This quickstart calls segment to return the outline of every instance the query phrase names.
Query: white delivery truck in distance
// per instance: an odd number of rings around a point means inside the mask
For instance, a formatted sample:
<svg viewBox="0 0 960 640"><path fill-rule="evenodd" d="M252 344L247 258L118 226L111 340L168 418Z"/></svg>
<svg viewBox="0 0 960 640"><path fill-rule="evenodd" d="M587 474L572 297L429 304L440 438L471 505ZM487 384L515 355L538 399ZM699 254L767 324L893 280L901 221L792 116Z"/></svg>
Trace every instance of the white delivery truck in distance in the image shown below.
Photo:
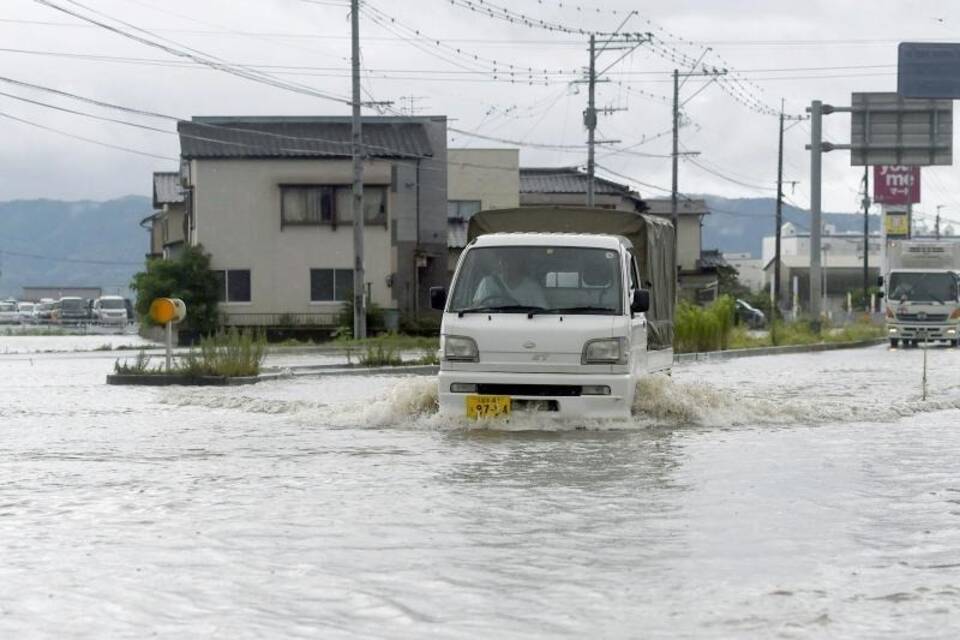
<svg viewBox="0 0 960 640"><path fill-rule="evenodd" d="M891 346L914 346L925 341L946 341L956 347L960 338L960 288L957 283L960 270L960 239L935 239L891 240L887 242L885 267L881 282L884 288L886 327Z"/></svg>
<svg viewBox="0 0 960 640"><path fill-rule="evenodd" d="M582 208L528 208L483 212L471 219L468 244L460 258L448 293L444 288L431 289L431 305L444 311L441 329L441 362L438 383L440 411L445 415L479 418L508 415L514 411L535 411L558 417L629 418L639 376L668 369L672 366L673 236L670 223L636 213ZM651 307L659 304L659 320Z"/></svg>

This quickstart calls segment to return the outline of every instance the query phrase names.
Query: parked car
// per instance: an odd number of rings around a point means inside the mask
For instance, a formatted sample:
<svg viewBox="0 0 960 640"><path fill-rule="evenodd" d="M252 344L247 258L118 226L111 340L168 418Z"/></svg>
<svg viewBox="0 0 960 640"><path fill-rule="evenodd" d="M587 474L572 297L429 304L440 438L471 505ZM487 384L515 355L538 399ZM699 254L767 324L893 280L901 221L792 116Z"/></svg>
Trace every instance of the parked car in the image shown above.
<svg viewBox="0 0 960 640"><path fill-rule="evenodd" d="M34 308L34 322L38 324L47 324L53 321L52 316L55 304L54 300L46 299L42 299Z"/></svg>
<svg viewBox="0 0 960 640"><path fill-rule="evenodd" d="M0 324L20 324L20 318L16 303L14 302L4 301L6 302L0 302Z"/></svg>
<svg viewBox="0 0 960 640"><path fill-rule="evenodd" d="M31 302L21 302L17 304L20 322L26 324L35 322L34 314L35 304Z"/></svg>
<svg viewBox="0 0 960 640"><path fill-rule="evenodd" d="M54 322L61 324L84 324L90 320L87 304L83 298L77 297L63 297L56 303L53 314Z"/></svg>
<svg viewBox="0 0 960 640"><path fill-rule="evenodd" d="M741 299L735 300L736 310L736 323L745 325L751 329L761 329L766 326L766 318L763 312Z"/></svg>
<svg viewBox="0 0 960 640"><path fill-rule="evenodd" d="M126 324L128 319L126 306L123 298L119 296L103 296L93 301L92 306L92 320L96 323L106 325L113 325L122 326Z"/></svg>

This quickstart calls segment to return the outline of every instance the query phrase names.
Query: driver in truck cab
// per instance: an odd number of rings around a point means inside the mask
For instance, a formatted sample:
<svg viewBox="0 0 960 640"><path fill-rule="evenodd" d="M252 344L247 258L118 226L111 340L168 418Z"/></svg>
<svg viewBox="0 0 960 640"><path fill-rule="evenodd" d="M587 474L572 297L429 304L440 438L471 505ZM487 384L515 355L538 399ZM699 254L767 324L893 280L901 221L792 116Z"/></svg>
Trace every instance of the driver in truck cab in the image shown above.
<svg viewBox="0 0 960 640"><path fill-rule="evenodd" d="M496 299L503 299L506 303L524 306L546 308L548 304L542 286L529 275L527 266L523 262L522 255L510 253L497 255L496 264L490 271L479 283L472 299L473 305L484 306L490 301Z"/></svg>

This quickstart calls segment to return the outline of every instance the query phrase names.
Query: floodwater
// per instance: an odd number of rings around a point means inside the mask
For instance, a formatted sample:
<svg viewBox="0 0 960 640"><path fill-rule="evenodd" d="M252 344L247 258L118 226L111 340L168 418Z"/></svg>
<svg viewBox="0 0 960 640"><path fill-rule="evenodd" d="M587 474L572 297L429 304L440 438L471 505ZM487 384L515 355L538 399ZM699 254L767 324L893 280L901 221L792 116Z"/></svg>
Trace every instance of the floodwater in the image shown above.
<svg viewBox="0 0 960 640"><path fill-rule="evenodd" d="M644 380L635 418L627 422L563 423L520 418L482 428L463 420L441 419L432 413L433 380L426 378L298 378L228 389L105 387L112 360L90 354L0 357L0 637L443 638L956 638L960 622L960 351L931 349L928 401L921 400L922 351L876 349L756 358L679 367L673 377Z"/></svg>

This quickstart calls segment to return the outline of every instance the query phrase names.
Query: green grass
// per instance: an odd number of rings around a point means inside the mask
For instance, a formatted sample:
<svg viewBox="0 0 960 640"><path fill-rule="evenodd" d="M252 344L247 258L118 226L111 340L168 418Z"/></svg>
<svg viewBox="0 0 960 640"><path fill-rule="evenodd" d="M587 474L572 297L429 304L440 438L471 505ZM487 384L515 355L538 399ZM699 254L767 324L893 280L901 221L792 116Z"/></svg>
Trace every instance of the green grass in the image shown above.
<svg viewBox="0 0 960 640"><path fill-rule="evenodd" d="M192 348L185 354L179 357L169 373L163 366L149 367L150 358L142 349L133 364L121 363L117 359L114 368L116 374L151 375L177 375L191 377L242 377L258 375L266 352L266 340L262 334L246 332L233 329L202 339L198 348Z"/></svg>
<svg viewBox="0 0 960 640"><path fill-rule="evenodd" d="M369 347L376 348L392 349L396 351L415 351L433 349L437 349L439 345L439 339L435 337L412 336L399 334L385 334L378 336L361 340L341 338L325 344L332 346L353 349L365 349Z"/></svg>
<svg viewBox="0 0 960 640"><path fill-rule="evenodd" d="M820 336L814 333L807 322L778 323L770 330L776 332L776 346L808 345L820 343L858 342L885 337L883 326L864 321L857 322L840 328L824 327ZM751 335L746 328L740 326L734 328L731 334L728 348L733 349L766 347L773 346L771 334Z"/></svg>
<svg viewBox="0 0 960 640"><path fill-rule="evenodd" d="M721 296L708 307L700 307L684 301L678 305L675 316L674 329L674 348L677 353L700 352L722 350L728 348L733 327L734 311L734 300L728 296Z"/></svg>

